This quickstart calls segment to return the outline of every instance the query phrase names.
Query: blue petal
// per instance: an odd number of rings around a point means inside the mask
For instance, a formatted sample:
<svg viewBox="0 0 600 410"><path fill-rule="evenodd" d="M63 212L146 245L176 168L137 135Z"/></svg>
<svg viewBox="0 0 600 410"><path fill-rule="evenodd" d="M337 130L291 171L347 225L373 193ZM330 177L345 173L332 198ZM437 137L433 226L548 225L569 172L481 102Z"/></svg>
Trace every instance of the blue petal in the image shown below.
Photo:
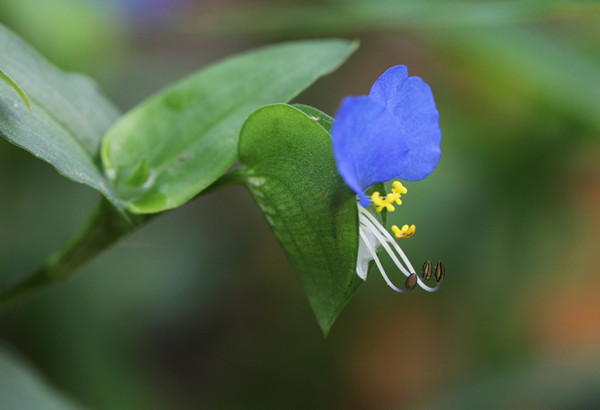
<svg viewBox="0 0 600 410"><path fill-rule="evenodd" d="M439 116L430 87L420 77L408 77L407 66L396 66L387 70L374 84L368 96L383 105L398 118L402 135L409 150L408 154L403 158L405 169L395 177L406 180L413 181L424 179L435 169L441 154L440 144L441 138L441 131L439 125Z"/></svg>
<svg viewBox="0 0 600 410"><path fill-rule="evenodd" d="M331 132L333 153L337 163L338 171L348 186L360 196L360 204L365 207L369 205L370 201L369 197L364 194L364 190L376 183L388 181L398 177L405 171L407 163L405 159L409 152L409 148L406 143L407 138L403 133L398 118L373 98L366 96L348 97L344 99L335 117Z"/></svg>

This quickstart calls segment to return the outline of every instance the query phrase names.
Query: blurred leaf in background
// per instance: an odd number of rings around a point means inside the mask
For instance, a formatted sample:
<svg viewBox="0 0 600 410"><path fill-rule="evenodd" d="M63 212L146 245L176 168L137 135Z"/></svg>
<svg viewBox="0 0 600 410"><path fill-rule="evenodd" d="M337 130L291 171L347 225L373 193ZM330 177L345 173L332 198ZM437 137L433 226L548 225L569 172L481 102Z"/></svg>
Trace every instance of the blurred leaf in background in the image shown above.
<svg viewBox="0 0 600 410"><path fill-rule="evenodd" d="M0 408L17 410L24 409L70 410L81 409L83 408L73 404L51 388L36 372L32 367L8 349L4 347L0 347Z"/></svg>
<svg viewBox="0 0 600 410"><path fill-rule="evenodd" d="M567 409L593 409L600 406L600 394L597 388L600 382L598 374L598 367L600 363L596 357L575 360L559 358L526 366L507 372L492 374L477 381L467 387L458 387L455 391L430 405L422 408L435 409L462 409L473 408L502 409L526 407L552 410Z"/></svg>
<svg viewBox="0 0 600 410"><path fill-rule="evenodd" d="M102 72L101 67L110 67L111 60L119 56L123 49L122 38L125 18L118 13L118 9L107 2L98 2L91 0L76 1L70 0L53 0L49 2L42 2L34 0L0 0L0 12L2 23L7 25L44 54L51 61L68 71L80 71L98 74Z"/></svg>

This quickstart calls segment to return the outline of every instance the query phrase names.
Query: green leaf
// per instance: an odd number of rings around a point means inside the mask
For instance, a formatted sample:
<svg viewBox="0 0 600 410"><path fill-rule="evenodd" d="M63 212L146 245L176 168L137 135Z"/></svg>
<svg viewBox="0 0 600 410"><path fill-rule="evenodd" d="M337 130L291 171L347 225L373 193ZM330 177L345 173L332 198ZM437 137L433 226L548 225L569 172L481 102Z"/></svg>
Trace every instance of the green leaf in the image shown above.
<svg viewBox="0 0 600 410"><path fill-rule="evenodd" d="M21 147L54 166L58 172L70 179L90 186L99 191L118 208L119 203L109 183L96 163L98 158L98 149L101 137L118 116L117 110L99 92L95 84L83 76L63 73L50 64L39 54L6 28L0 25L0 65L4 79L9 78L10 82L0 80L0 135L16 145ZM19 90L30 98L31 112Z"/></svg>
<svg viewBox="0 0 600 410"><path fill-rule="evenodd" d="M45 381L39 377L35 371L25 362L0 345L0 409L29 410L73 410L82 408L71 403L60 394L49 387Z"/></svg>
<svg viewBox="0 0 600 410"><path fill-rule="evenodd" d="M17 84L0 69L0 78L6 81L19 95L31 113L31 105L27 96Z"/></svg>
<svg viewBox="0 0 600 410"><path fill-rule="evenodd" d="M154 213L180 206L203 190L225 173L236 160L239 131L244 121L253 111L266 104L288 101L307 87L319 77L337 68L356 47L356 43L340 40L322 40L290 43L268 47L231 58L207 68L157 94L128 113L108 132L103 142L101 153L106 172L113 182L120 198L124 199L127 208L134 213Z"/></svg>
<svg viewBox="0 0 600 410"><path fill-rule="evenodd" d="M329 133L315 119L296 108L282 104L263 107L251 115L242 128L239 144L239 154L248 187L264 214L295 270L304 288L322 330L326 335L335 319L348 299L362 282L355 273L358 243L358 217L356 196L345 184L338 174L332 151Z"/></svg>
<svg viewBox="0 0 600 410"><path fill-rule="evenodd" d="M334 119L327 114L313 107L301 104L294 104L293 107L297 108L306 114L314 120L320 125L328 132L330 132Z"/></svg>

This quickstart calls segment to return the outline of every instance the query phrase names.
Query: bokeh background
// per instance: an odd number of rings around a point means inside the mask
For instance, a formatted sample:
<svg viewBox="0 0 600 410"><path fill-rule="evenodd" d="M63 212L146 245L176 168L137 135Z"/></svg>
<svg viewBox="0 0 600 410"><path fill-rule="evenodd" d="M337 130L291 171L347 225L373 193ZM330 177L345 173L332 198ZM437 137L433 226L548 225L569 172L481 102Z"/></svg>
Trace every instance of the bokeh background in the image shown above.
<svg viewBox="0 0 600 410"><path fill-rule="evenodd" d="M361 47L337 72L321 80L295 100L333 114L343 96L366 94L374 80L389 66L403 64L433 87L441 117L444 153L436 172L423 182L408 184L409 194L391 222L417 224L417 235L401 244L417 266L426 259L444 260L448 273L441 292L395 295L374 271L350 301L326 340L321 334L297 278L249 193L240 187L227 188L201 198L156 219L103 255L73 280L0 315L0 409L390 409L395 408L468 409L600 409L600 79L600 3L595 1L337 0L272 1L214 0L0 0L0 19L63 69L84 72L94 78L123 112L166 85L219 58L260 45L300 38L339 37L360 39ZM3 284L38 267L85 219L99 197L95 191L62 178L51 167L4 141L0 141L0 277Z"/></svg>

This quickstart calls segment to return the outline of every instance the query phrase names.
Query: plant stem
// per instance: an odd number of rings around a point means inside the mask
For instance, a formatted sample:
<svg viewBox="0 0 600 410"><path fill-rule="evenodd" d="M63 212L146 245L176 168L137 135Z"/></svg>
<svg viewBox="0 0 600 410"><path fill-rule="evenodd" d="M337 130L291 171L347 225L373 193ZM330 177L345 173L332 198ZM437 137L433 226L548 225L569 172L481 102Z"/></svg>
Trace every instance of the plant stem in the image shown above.
<svg viewBox="0 0 600 410"><path fill-rule="evenodd" d="M15 302L37 294L57 283L67 280L88 263L119 240L123 236L131 232L152 216L142 215L132 215L130 221L126 220L103 196L99 203L87 220L81 227L61 249L50 257L46 265L36 271L25 280L12 286L6 290L0 291L0 310L4 309Z"/></svg>
<svg viewBox="0 0 600 410"><path fill-rule="evenodd" d="M46 265L36 271L24 280L4 289L0 289L0 312L15 303L36 295L53 286L70 278L87 264L113 245L124 236L130 233L146 222L160 214L144 215L129 214L129 221L113 207L103 196L99 203L87 220L63 247L49 258ZM197 197L229 185L244 183L244 173L239 169L224 175L200 193Z"/></svg>

